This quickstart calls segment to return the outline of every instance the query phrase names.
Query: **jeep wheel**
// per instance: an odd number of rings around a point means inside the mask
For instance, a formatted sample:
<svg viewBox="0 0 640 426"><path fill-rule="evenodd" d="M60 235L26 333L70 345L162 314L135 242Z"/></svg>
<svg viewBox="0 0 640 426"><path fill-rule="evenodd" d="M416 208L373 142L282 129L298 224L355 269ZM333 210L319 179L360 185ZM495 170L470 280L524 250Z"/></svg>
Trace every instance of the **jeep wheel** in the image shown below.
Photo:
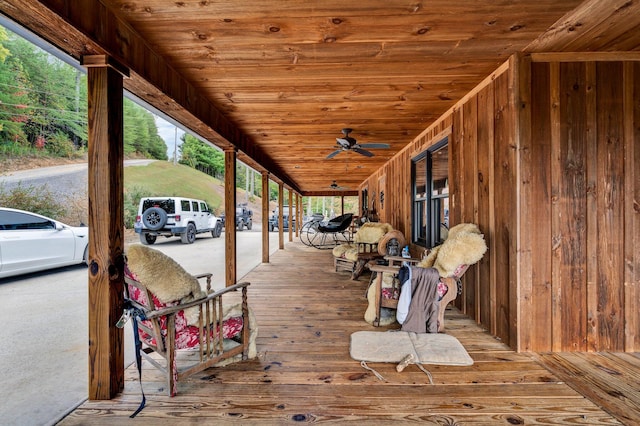
<svg viewBox="0 0 640 426"><path fill-rule="evenodd" d="M151 245L155 243L157 238L156 235L152 235L147 233L141 233L140 236L140 240L143 245Z"/></svg>
<svg viewBox="0 0 640 426"><path fill-rule="evenodd" d="M154 231L162 229L166 223L167 219L167 213L162 209L158 207L151 207L144 211L142 215L142 220L145 227L150 230Z"/></svg>
<svg viewBox="0 0 640 426"><path fill-rule="evenodd" d="M181 240L183 244L191 244L195 242L196 238L196 228L194 224L190 222L187 226L186 231L181 236Z"/></svg>
<svg viewBox="0 0 640 426"><path fill-rule="evenodd" d="M249 221L246 226L247 228L247 230L251 230L252 228L252 221Z"/></svg>
<svg viewBox="0 0 640 426"><path fill-rule="evenodd" d="M237 231L243 231L244 226L242 221L240 221L237 225Z"/></svg>
<svg viewBox="0 0 640 426"><path fill-rule="evenodd" d="M222 230L222 226L221 222L217 222L214 229L211 232L213 238L219 238L221 235Z"/></svg>

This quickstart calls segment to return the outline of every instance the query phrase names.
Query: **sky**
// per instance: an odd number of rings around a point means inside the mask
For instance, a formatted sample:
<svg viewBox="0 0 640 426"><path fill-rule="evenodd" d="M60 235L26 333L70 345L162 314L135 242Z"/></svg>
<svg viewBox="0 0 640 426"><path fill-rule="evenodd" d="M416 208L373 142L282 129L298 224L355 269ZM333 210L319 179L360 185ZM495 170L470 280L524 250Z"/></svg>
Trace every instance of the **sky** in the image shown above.
<svg viewBox="0 0 640 426"><path fill-rule="evenodd" d="M173 160L174 151L176 144L178 149L178 159L179 157L179 147L182 143L181 139L185 132L181 128L177 127L177 139L176 136L176 126L170 123L158 116L154 115L156 124L158 129L158 133L165 142L167 146L167 155L169 160Z"/></svg>

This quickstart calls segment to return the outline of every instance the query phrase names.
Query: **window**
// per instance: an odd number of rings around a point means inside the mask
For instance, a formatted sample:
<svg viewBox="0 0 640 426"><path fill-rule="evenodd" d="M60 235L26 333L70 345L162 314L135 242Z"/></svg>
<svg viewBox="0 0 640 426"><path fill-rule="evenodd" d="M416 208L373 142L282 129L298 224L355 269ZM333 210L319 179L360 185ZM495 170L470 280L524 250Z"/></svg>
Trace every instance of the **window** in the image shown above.
<svg viewBox="0 0 640 426"><path fill-rule="evenodd" d="M55 224L53 221L43 218L25 213L9 211L0 212L0 229L5 230L32 230L55 229Z"/></svg>
<svg viewBox="0 0 640 426"><path fill-rule="evenodd" d="M412 221L412 242L429 248L440 244L446 239L449 222L448 153L448 139L445 138L416 157L412 161L413 202Z"/></svg>

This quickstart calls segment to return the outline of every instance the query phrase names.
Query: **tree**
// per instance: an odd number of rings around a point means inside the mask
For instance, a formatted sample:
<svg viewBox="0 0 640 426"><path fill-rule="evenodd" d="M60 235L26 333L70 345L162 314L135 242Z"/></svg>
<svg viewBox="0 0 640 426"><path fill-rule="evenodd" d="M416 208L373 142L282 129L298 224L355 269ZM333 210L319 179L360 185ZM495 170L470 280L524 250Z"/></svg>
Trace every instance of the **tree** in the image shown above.
<svg viewBox="0 0 640 426"><path fill-rule="evenodd" d="M190 134L184 134L181 138L183 142L179 149L181 154L180 163L196 169L219 179L224 179L224 153L217 149L204 143Z"/></svg>
<svg viewBox="0 0 640 426"><path fill-rule="evenodd" d="M126 155L134 155L153 158L161 160L167 160L166 147L165 143L159 135L153 115L148 111L139 105L126 98L123 105L124 113L124 151Z"/></svg>
<svg viewBox="0 0 640 426"><path fill-rule="evenodd" d="M21 63L6 46L10 45L8 32L0 27L0 143L5 152L10 145L17 146L28 146L28 141L24 129L31 113L29 94L30 90L28 77L24 71Z"/></svg>

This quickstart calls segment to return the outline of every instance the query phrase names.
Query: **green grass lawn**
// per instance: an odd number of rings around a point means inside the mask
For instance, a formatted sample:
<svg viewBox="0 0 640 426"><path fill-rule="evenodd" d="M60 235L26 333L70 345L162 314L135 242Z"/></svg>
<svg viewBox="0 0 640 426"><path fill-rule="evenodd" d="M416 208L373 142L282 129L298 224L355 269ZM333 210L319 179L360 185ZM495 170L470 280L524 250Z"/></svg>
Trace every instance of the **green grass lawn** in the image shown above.
<svg viewBox="0 0 640 426"><path fill-rule="evenodd" d="M176 196L200 199L206 201L212 210L221 213L223 206L223 182L197 170L180 164L174 165L170 162L162 161L156 161L144 166L129 166L124 168L124 179L125 193L136 193L140 196Z"/></svg>

